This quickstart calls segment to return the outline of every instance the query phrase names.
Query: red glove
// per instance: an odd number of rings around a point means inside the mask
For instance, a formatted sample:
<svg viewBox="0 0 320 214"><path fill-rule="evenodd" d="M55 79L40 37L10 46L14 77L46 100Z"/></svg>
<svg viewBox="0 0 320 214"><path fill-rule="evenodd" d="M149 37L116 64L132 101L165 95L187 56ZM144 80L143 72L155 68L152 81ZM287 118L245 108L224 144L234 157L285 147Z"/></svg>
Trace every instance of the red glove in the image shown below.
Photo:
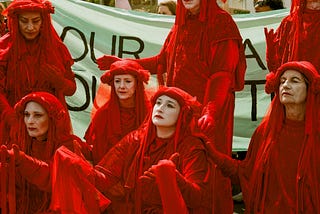
<svg viewBox="0 0 320 214"><path fill-rule="evenodd" d="M276 38L276 34L273 29L268 30L267 28L264 28L264 31L266 39L266 59L268 68L270 72L275 72L278 68L280 66L278 63L277 48L276 50L277 45Z"/></svg>
<svg viewBox="0 0 320 214"><path fill-rule="evenodd" d="M198 121L198 125L201 131L204 135L210 139L213 134L215 126L214 118L210 115L208 114L204 114Z"/></svg>
<svg viewBox="0 0 320 214"><path fill-rule="evenodd" d="M121 58L111 55L105 55L97 59L98 68L101 70L108 70L113 62L115 62L121 60Z"/></svg>
<svg viewBox="0 0 320 214"><path fill-rule="evenodd" d="M14 159L15 160L15 164L18 165L20 164L21 160L25 154L21 151L20 150L18 145L14 144L12 145L12 149L8 150L7 146L3 145L1 147L1 152L3 152L7 153L7 162L10 162L11 159Z"/></svg>

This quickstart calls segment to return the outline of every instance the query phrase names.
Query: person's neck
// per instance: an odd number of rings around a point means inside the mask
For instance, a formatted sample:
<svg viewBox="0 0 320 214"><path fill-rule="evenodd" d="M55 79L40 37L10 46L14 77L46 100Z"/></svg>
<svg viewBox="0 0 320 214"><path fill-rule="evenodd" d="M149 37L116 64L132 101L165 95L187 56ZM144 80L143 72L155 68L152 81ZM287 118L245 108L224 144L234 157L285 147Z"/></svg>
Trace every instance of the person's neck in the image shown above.
<svg viewBox="0 0 320 214"><path fill-rule="evenodd" d="M173 127L167 127L157 126L156 129L157 133L157 137L162 138L164 139L169 138L174 134L175 130L175 126Z"/></svg>
<svg viewBox="0 0 320 214"><path fill-rule="evenodd" d="M119 99L120 106L124 108L131 108L135 107L135 103L133 98L128 98L130 99Z"/></svg>
<svg viewBox="0 0 320 214"><path fill-rule="evenodd" d="M292 120L299 121L303 121L305 118L305 105L289 105L285 107L286 111L286 118Z"/></svg>

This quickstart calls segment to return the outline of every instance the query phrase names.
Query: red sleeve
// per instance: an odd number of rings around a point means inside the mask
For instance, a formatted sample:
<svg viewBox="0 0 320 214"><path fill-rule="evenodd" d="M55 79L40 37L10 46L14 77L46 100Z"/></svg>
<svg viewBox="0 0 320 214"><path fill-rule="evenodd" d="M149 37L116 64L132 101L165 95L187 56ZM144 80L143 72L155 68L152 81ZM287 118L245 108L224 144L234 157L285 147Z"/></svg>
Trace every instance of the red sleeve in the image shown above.
<svg viewBox="0 0 320 214"><path fill-rule="evenodd" d="M177 166L179 173L177 173L177 182L180 189L183 197L188 207L193 208L199 207L203 205L205 200L208 196L206 190L206 178L209 168L205 150L200 144L203 144L197 139L187 138L188 143L184 144L185 148L180 151L180 166Z"/></svg>
<svg viewBox="0 0 320 214"><path fill-rule="evenodd" d="M99 184L99 180L96 180L97 187L100 191L105 192L124 178L124 174L123 173L127 170L128 166L131 162L133 157L134 157L139 145L139 143L135 141L132 141L134 133L130 133L125 137L109 151L95 167L96 170L104 174L105 178Z"/></svg>
<svg viewBox="0 0 320 214"><path fill-rule="evenodd" d="M212 116L219 115L214 112L220 112L225 104L229 96L235 89L236 74L237 68L239 61L239 48L236 40L227 40L215 44L211 47L212 53L210 61L211 63L210 70L214 72L210 77L207 82L204 102L205 106L203 114L208 114Z"/></svg>
<svg viewBox="0 0 320 214"><path fill-rule="evenodd" d="M21 156L21 160L18 166L17 165L19 173L29 182L35 185L40 189L44 191L51 192L51 180L50 176L51 168L50 164L32 157L25 154Z"/></svg>

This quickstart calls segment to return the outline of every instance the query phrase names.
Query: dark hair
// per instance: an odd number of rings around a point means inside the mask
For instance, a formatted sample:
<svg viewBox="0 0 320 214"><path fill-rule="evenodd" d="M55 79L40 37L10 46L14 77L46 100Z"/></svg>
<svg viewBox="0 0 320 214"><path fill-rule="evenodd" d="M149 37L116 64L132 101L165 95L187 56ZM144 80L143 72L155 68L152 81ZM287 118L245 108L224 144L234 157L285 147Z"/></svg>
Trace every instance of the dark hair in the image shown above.
<svg viewBox="0 0 320 214"><path fill-rule="evenodd" d="M257 5L261 7L265 6L269 6L272 10L283 9L284 9L283 1L281 0L264 0L260 1L260 0L256 2L255 5Z"/></svg>
<svg viewBox="0 0 320 214"><path fill-rule="evenodd" d="M167 6L170 11L172 14L172 15L176 15L176 1L172 0L167 0L160 2L158 6Z"/></svg>

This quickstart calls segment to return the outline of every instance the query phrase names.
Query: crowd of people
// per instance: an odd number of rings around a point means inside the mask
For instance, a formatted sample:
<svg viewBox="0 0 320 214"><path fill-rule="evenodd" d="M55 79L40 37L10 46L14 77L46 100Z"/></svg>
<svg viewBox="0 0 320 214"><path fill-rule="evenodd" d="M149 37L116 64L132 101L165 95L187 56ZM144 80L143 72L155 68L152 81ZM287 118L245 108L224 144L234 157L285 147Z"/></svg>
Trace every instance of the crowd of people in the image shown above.
<svg viewBox="0 0 320 214"><path fill-rule="evenodd" d="M214 213L233 214L232 185L239 185L243 193L246 213L320 213L320 160L318 154L320 150L320 110L320 57L315 47L319 46L320 2L316 0L293 0L290 12L277 29L265 29L266 41L266 56L269 72L266 78L265 91L274 95L266 115L253 134L245 159L237 160L231 157L235 100L235 92L243 90L246 67L246 62L242 40L238 27L229 13L219 7L215 0L178 0L176 6L170 13L175 16L175 22L158 55L140 59L125 59L110 55L104 55L97 59L98 68L104 72L100 79L102 84L108 84L112 89L103 95L109 100L97 109L83 137L74 135L65 97L71 95L76 91L75 76L71 68L73 61L71 55L53 27L50 14L54 12L54 8L48 0L14 0L1 12L7 19L7 32L0 39L0 201L1 213L54 213L163 214L207 214ZM144 89L152 73L156 75L159 85L155 92Z"/></svg>

